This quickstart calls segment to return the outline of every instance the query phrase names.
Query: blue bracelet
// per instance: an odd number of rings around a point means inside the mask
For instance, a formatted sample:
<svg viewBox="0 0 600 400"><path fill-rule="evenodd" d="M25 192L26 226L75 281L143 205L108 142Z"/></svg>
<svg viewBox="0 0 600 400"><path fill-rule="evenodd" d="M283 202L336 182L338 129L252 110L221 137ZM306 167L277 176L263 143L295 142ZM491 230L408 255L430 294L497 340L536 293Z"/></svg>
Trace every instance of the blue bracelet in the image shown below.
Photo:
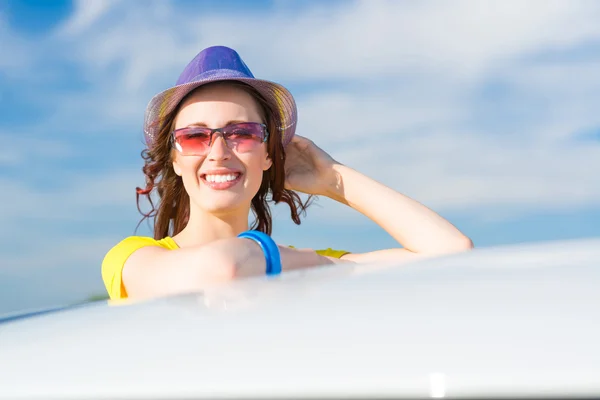
<svg viewBox="0 0 600 400"><path fill-rule="evenodd" d="M255 230L249 230L239 234L237 238L246 238L251 239L258 243L263 251L266 261L266 275L276 275L281 273L281 262L279 248L270 236L262 232Z"/></svg>

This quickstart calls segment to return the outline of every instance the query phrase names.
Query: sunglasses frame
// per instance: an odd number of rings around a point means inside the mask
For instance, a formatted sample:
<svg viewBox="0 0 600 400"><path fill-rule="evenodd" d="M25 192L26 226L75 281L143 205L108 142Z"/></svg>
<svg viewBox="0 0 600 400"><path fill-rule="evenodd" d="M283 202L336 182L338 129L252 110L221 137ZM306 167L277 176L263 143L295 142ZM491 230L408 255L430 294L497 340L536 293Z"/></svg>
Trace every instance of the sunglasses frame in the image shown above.
<svg viewBox="0 0 600 400"><path fill-rule="evenodd" d="M197 127L207 131L205 132L210 132L209 137L209 149L213 144L213 140L215 133L220 133L229 149L229 146L225 138L225 134L224 130L227 130L228 127L233 127L239 125L243 125L247 124L258 125L262 127L264 134L264 139L259 143L263 143L267 142L270 135L267 125L263 123L251 122L241 122L224 126L226 127L217 128ZM176 132L186 129L192 129L192 127L184 127L172 131L170 137L171 147L173 147L182 154L186 155L176 147Z"/></svg>

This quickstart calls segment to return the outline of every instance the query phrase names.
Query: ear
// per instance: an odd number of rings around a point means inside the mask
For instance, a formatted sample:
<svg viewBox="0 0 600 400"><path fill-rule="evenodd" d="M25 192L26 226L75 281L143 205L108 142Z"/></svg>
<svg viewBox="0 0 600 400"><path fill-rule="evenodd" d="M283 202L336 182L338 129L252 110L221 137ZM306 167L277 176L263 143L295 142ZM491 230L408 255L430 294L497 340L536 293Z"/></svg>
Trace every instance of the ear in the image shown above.
<svg viewBox="0 0 600 400"><path fill-rule="evenodd" d="M273 164L271 159L268 155L268 154L265 157L264 161L263 159L263 170L266 171L271 168L272 164Z"/></svg>
<svg viewBox="0 0 600 400"><path fill-rule="evenodd" d="M175 175L181 176L182 174L181 168L175 159L172 163L174 171L177 174Z"/></svg>

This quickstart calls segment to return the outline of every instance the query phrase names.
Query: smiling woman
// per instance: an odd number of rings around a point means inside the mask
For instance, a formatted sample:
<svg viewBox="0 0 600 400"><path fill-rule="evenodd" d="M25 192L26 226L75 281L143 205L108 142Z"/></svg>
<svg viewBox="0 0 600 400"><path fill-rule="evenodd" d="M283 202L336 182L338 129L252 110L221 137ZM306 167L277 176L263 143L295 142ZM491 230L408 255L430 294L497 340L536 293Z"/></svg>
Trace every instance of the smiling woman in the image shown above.
<svg viewBox="0 0 600 400"><path fill-rule="evenodd" d="M472 242L447 221L417 202L339 163L308 139L295 134L297 119L296 103L290 92L279 84L255 78L237 52L227 47L217 46L204 49L185 68L175 86L160 93L152 99L146 111L145 132L147 147L143 152L146 186L138 189L138 196L147 196L153 208L143 218L154 218L154 237L132 236L124 239L107 252L102 265L102 274L110 298L143 298L201 289L207 285L246 276L279 273L291 270L341 262L362 262L436 255L472 249ZM271 237L272 221L268 201L288 203L294 223L300 224L299 214L307 208L296 192L330 197L357 210L373 220L394 237L402 247L359 254L328 248L324 250L298 249L276 244ZM160 201L155 208L150 197L155 190ZM250 228L248 221L250 211L254 212L255 222Z"/></svg>

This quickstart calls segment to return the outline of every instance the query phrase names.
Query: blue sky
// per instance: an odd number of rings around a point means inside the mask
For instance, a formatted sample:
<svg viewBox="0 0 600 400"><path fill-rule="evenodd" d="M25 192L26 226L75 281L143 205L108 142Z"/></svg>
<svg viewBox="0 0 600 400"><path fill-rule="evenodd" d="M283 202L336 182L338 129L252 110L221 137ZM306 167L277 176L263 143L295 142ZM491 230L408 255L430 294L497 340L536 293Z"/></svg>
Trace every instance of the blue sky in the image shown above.
<svg viewBox="0 0 600 400"><path fill-rule="evenodd" d="M470 236L478 247L600 236L600 23L600 3L592 1L449 2L421 1L178 1L7 1L0 3L0 188L2 195L0 245L0 312L76 302L103 291L99 267L104 253L120 239L133 233L138 220L134 188L143 184L140 159L142 114L151 96L174 83L185 64L203 48L217 43L237 48L256 76L281 82L292 90L298 101L300 119L297 133L309 137L339 160L432 207ZM299 228L292 224L284 207L276 207L275 239L302 247L336 247L358 252L395 245L388 235L363 216L328 199L320 199ZM138 233L149 234L145 224Z"/></svg>

